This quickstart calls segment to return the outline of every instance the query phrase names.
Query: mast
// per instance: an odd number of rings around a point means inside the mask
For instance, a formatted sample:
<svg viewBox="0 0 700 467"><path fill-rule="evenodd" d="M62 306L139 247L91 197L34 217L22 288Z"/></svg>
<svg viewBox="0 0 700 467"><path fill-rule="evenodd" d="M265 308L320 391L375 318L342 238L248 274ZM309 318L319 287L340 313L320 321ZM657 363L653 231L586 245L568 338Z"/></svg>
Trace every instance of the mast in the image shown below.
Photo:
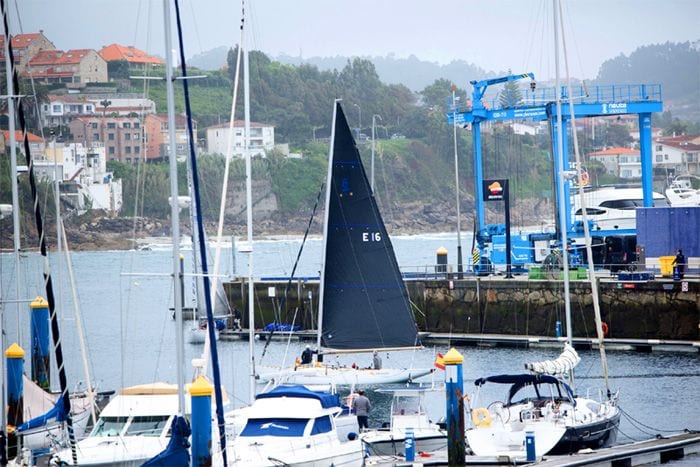
<svg viewBox="0 0 700 467"><path fill-rule="evenodd" d="M180 262L180 238L177 171L175 120L175 107L173 85L171 26L171 20L169 0L163 0L166 68L166 87L169 142L169 168L171 196L171 224L173 248L172 260L173 278L176 283L183 280ZM182 299L179 287L173 287L176 324L176 351L177 361L176 368L178 391L178 414L184 417L185 409L184 382L184 341L182 307Z"/></svg>
<svg viewBox="0 0 700 467"><path fill-rule="evenodd" d="M565 37L563 23L561 23L561 30L566 76L567 94L570 96L569 101L570 121L573 140L577 177L579 181L579 187L578 192L584 227L584 234L588 268L590 281L597 337L607 395L610 397L610 391L608 375L608 370L599 299L598 283L595 274L595 268L593 257L586 204L583 187L580 181L582 180L582 163L578 143L573 100L571 98L571 86ZM558 1L559 16L562 17L561 4Z"/></svg>
<svg viewBox="0 0 700 467"><path fill-rule="evenodd" d="M573 336L571 317L569 271L567 225L566 226L565 205L569 202L563 198L565 193L564 187L563 146L563 136L561 106L561 97L559 67L559 48L558 27L559 21L558 0L553 0L554 30L555 56L555 86L557 139L556 156L557 163L559 170L556 176L558 180L557 189L559 216L559 224L561 239L562 260L563 268L565 313L566 321L566 329L567 343L572 346ZM573 370L569 370L570 385L574 387Z"/></svg>
<svg viewBox="0 0 700 467"><path fill-rule="evenodd" d="M20 103L18 110L18 116L21 130L23 134L23 144L26 163L28 167L29 181L31 191L36 228L39 239L40 252L43 259L43 274L49 309L51 330L58 372L61 395L65 412L66 422L73 463L77 465L77 457L76 442L71 411L71 405L62 350L62 344L57 313L49 260L38 193L29 141L27 134L26 123L23 107ZM6 38L7 50L7 56L10 62L10 67L6 69L6 74L12 76L12 84L15 89L19 89L18 75L11 65L13 61L13 53L8 34ZM3 11L4 30L9 32L8 17L4 1L0 0L0 5Z"/></svg>
<svg viewBox="0 0 700 467"><path fill-rule="evenodd" d="M246 195L247 217L248 269L248 313L250 376L249 380L250 400L251 405L255 399L255 375L254 338L254 294L253 271L253 248L252 207L252 170L250 150L250 88L249 55L247 43L244 47L243 63L244 67L244 118L245 122L244 135L244 149L246 173Z"/></svg>
<svg viewBox="0 0 700 467"><path fill-rule="evenodd" d="M333 162L336 127L337 110L341 99L335 99L334 102L329 151L328 166L324 220L322 254L323 261L321 271L319 291L319 296L317 332L317 348L320 349L322 336L323 323L324 283L326 263L325 258L325 254L327 246L328 228L330 201L332 186Z"/></svg>
<svg viewBox="0 0 700 467"><path fill-rule="evenodd" d="M203 292L206 308L209 341L212 360L212 367L216 407L216 415L219 434L220 446L224 465L227 465L225 422L223 412L223 398L222 394L215 333L216 332L212 308L212 298L210 292L210 283L207 264L206 245L199 192L199 179L197 171L197 161L195 151L195 136L193 131L191 106L190 102L181 18L179 6L179 0L175 0L176 18L181 66L188 135L192 187L193 191L192 206L196 208L197 234L199 247L201 271L203 282ZM171 161L176 160L174 151L171 156ZM182 345L182 339L180 339L180 345ZM172 130L174 133L174 124Z"/></svg>

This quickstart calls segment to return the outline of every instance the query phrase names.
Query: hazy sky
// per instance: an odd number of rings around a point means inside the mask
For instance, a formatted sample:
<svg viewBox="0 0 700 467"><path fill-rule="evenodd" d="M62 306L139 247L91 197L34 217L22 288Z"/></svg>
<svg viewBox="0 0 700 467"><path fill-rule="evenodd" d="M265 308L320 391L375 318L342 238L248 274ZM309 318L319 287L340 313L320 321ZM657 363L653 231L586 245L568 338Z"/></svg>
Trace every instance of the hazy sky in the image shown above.
<svg viewBox="0 0 700 467"><path fill-rule="evenodd" d="M489 71L534 71L540 80L554 76L553 24L552 0L252 0L247 2L250 47L272 55L283 53L294 56L383 55L393 53L398 57L414 55L421 59L445 63L457 59L473 63ZM607 59L634 51L639 45L667 42L700 41L700 0L562 0L568 56L572 77L594 78L600 65ZM164 57L162 0L21 0L8 3L19 8L20 22L14 17L12 33L42 30L58 49L99 48L114 42L134 46ZM187 57L222 45L231 46L238 43L242 2L234 0L181 0Z"/></svg>

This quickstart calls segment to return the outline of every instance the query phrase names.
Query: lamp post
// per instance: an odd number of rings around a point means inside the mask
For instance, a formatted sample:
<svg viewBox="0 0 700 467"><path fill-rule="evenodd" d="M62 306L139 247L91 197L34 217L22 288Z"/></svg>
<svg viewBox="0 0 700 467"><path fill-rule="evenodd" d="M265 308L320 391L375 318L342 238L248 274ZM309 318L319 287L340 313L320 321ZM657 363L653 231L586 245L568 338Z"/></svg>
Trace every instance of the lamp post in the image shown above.
<svg viewBox="0 0 700 467"><path fill-rule="evenodd" d="M376 119L382 120L381 115L374 114L372 117L372 133L371 156L371 177L370 182L372 191L374 192L374 173L375 151L375 135Z"/></svg>
<svg viewBox="0 0 700 467"><path fill-rule="evenodd" d="M357 137L358 141L359 141L361 128L361 109L360 105L355 103L356 104L352 104L358 108L358 118Z"/></svg>
<svg viewBox="0 0 700 467"><path fill-rule="evenodd" d="M453 137L454 153L455 175L457 222L457 246L458 268L458 279L463 279L462 247L461 244L461 230L460 199L459 178L458 157L457 144L456 101L457 99L455 95L456 91L456 87L453 83L452 88L452 99L453 121Z"/></svg>

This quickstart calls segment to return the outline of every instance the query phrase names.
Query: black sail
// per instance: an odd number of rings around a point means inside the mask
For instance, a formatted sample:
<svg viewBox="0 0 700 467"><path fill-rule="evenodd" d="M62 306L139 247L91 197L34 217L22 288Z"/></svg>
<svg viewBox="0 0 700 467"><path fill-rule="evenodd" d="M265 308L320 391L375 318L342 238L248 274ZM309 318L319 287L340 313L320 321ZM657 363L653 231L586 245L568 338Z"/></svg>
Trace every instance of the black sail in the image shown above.
<svg viewBox="0 0 700 467"><path fill-rule="evenodd" d="M393 248L372 192L355 142L340 104L336 103L336 117L331 162L332 170L328 188L330 192L327 196L327 222L325 242L325 256L323 276L322 343L324 347L338 349L372 349L415 346L417 342L417 330L407 291L400 273Z"/></svg>

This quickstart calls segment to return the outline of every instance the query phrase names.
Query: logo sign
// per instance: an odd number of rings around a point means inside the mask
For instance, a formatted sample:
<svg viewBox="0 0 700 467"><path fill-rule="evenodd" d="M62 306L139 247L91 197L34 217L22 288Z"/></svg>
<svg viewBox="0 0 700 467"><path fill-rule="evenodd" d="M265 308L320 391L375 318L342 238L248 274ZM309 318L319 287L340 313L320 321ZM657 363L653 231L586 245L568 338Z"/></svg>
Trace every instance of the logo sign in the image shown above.
<svg viewBox="0 0 700 467"><path fill-rule="evenodd" d="M504 199L508 197L508 179L483 179L483 197L484 201L499 201Z"/></svg>

